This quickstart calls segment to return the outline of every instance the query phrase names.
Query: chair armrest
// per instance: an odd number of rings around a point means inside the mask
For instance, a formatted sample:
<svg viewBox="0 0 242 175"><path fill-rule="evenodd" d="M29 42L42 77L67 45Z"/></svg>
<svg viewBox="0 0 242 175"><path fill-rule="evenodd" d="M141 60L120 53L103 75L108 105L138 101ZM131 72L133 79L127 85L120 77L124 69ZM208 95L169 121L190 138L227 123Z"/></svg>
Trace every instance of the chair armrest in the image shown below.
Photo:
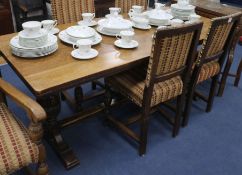
<svg viewBox="0 0 242 175"><path fill-rule="evenodd" d="M24 108L30 118L34 123L39 122L45 119L46 118L46 114L43 108L35 101L31 98L14 87L13 86L2 79L0 77L0 89L1 91L12 99L19 105Z"/></svg>

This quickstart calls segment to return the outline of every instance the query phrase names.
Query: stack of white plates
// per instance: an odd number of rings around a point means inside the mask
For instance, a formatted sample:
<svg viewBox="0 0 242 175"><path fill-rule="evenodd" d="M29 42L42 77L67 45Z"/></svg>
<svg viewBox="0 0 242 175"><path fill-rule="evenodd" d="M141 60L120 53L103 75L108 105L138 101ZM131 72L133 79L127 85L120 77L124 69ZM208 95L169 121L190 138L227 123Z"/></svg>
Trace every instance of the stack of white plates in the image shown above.
<svg viewBox="0 0 242 175"><path fill-rule="evenodd" d="M111 36L115 36L121 32L121 31L126 30L134 30L132 29L133 23L129 20L128 20L121 18L109 18L107 19L102 19L98 21L98 24L97 31L102 34Z"/></svg>
<svg viewBox="0 0 242 175"><path fill-rule="evenodd" d="M13 54L20 57L31 58L33 58L45 56L50 54L54 52L58 49L57 38L56 36L49 34L48 35L48 39L45 45L38 47L25 47L20 45L19 42L19 36L17 36L13 37L10 41L10 46Z"/></svg>
<svg viewBox="0 0 242 175"><path fill-rule="evenodd" d="M191 5L187 5L183 6L176 4L172 4L171 7L171 12L175 19L176 18L183 20L188 20L190 15L195 13L195 6Z"/></svg>

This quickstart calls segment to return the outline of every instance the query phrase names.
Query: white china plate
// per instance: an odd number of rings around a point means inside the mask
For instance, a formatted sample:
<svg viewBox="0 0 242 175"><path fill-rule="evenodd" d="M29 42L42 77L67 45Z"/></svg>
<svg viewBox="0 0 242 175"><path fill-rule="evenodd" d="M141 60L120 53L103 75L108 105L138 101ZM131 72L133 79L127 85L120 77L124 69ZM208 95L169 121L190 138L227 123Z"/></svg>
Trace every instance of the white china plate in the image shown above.
<svg viewBox="0 0 242 175"><path fill-rule="evenodd" d="M19 37L17 36L13 37L10 41L10 46L11 46L17 49L28 50L34 50L38 49L42 50L41 49L49 47L56 43L57 43L57 37L54 35L49 34L48 36L48 40L47 44L41 47L30 48L24 47L20 45L19 44Z"/></svg>
<svg viewBox="0 0 242 175"><path fill-rule="evenodd" d="M49 31L49 35L50 34L54 35L59 33L60 30L57 28L53 28L53 29Z"/></svg>
<svg viewBox="0 0 242 175"><path fill-rule="evenodd" d="M115 46L126 49L130 49L138 47L138 45L139 45L137 41L133 40L128 44L121 41L123 40L121 39L117 40L114 42L114 44Z"/></svg>
<svg viewBox="0 0 242 175"><path fill-rule="evenodd" d="M156 23L150 22L148 23L152 26L162 26L160 25L164 26L168 26L171 25L170 22L166 24L160 23Z"/></svg>
<svg viewBox="0 0 242 175"><path fill-rule="evenodd" d="M51 54L55 52L58 48L57 42L53 47L46 49L34 51L29 51L19 50L13 47L11 47L12 51L12 55L13 54L19 57L26 58L36 58L46 56Z"/></svg>
<svg viewBox="0 0 242 175"><path fill-rule="evenodd" d="M97 22L93 20L93 21L90 22L92 23L86 23L82 20L83 21L79 21L78 24L78 25L82 25L90 27L96 26L97 24Z"/></svg>
<svg viewBox="0 0 242 175"><path fill-rule="evenodd" d="M68 35L65 31L66 30L64 30L60 32L58 36L60 39L62 41L68 44L71 44L72 45L76 43L77 42L75 42L70 39ZM101 35L96 32L95 33L95 40L94 40L92 45L94 45L99 44L102 40L102 39Z"/></svg>
<svg viewBox="0 0 242 175"><path fill-rule="evenodd" d="M72 57L76 58L77 59L85 60L94 58L95 57L98 55L98 51L94 49L90 49L90 51L86 53L80 53L79 49L76 49L71 52Z"/></svg>
<svg viewBox="0 0 242 175"><path fill-rule="evenodd" d="M144 30L148 30L152 28L150 27L152 26L148 25L144 27L136 26L134 23L133 27L139 29Z"/></svg>
<svg viewBox="0 0 242 175"><path fill-rule="evenodd" d="M104 30L103 30L101 26L98 26L96 29L99 33L104 35L111 36L115 36L120 33L110 33ZM135 31L131 28L129 30L131 31Z"/></svg>

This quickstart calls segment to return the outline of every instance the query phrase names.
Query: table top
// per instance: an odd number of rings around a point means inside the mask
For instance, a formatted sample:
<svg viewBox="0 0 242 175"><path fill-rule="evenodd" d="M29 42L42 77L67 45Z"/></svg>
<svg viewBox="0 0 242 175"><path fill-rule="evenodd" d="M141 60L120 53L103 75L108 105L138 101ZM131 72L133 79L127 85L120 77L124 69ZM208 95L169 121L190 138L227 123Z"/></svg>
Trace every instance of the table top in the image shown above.
<svg viewBox="0 0 242 175"><path fill-rule="evenodd" d="M70 88L82 83L103 77L112 75L121 71L131 68L149 57L150 55L152 43L152 36L156 28L153 26L151 30L141 30L135 29L135 35L134 39L139 42L138 48L132 49L122 49L118 48L113 44L116 38L102 35L103 39L101 43L92 47L97 50L98 50L99 54L96 58L88 60L78 60L73 58L70 53L73 49L72 46L65 44L58 39L59 48L56 52L48 56L32 59L20 58L13 55L9 46L9 41L17 33L0 36L0 49L6 57L5 59L18 75L36 96L40 96ZM204 24L200 39L205 39L211 21L207 18L202 17ZM64 24L57 27L62 30L74 24Z"/></svg>

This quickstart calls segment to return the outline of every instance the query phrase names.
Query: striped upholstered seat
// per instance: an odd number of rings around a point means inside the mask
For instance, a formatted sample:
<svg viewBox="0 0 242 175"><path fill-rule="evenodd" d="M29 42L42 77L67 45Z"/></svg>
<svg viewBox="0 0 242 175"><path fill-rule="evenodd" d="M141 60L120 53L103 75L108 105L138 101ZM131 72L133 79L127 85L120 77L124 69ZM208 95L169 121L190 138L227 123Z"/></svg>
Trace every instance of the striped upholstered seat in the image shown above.
<svg viewBox="0 0 242 175"><path fill-rule="evenodd" d="M116 7L120 7L121 8L121 12L124 13L128 13L130 9L131 9L133 5L138 5L143 6L146 10L147 6L147 0L115 0L115 5Z"/></svg>
<svg viewBox="0 0 242 175"><path fill-rule="evenodd" d="M144 92L145 84L145 77L141 74L144 74L140 71L136 71L139 69L135 69L135 70L128 71L124 73L121 73L112 77L108 79L108 83L113 85L112 86L126 96L132 101L139 106L142 107L143 96ZM178 76L167 80L166 81L155 84L152 95L151 102L151 107L176 97L178 96L182 93L183 83L180 76Z"/></svg>
<svg viewBox="0 0 242 175"><path fill-rule="evenodd" d="M204 81L216 75L220 72L220 66L218 62L216 61L211 61L213 62L209 62L203 65L200 72L197 83L203 82Z"/></svg>
<svg viewBox="0 0 242 175"><path fill-rule="evenodd" d="M82 17L81 16L82 13L88 12L95 13L94 0L51 0L51 4L53 16L53 19L56 19L58 22L58 24L63 24L67 23L80 21Z"/></svg>
<svg viewBox="0 0 242 175"><path fill-rule="evenodd" d="M3 103L0 103L0 174L2 175L9 174L32 163L36 163L38 162L39 152L37 145L33 143L30 139L28 132L25 128L20 122L21 121L17 121L13 115Z"/></svg>

